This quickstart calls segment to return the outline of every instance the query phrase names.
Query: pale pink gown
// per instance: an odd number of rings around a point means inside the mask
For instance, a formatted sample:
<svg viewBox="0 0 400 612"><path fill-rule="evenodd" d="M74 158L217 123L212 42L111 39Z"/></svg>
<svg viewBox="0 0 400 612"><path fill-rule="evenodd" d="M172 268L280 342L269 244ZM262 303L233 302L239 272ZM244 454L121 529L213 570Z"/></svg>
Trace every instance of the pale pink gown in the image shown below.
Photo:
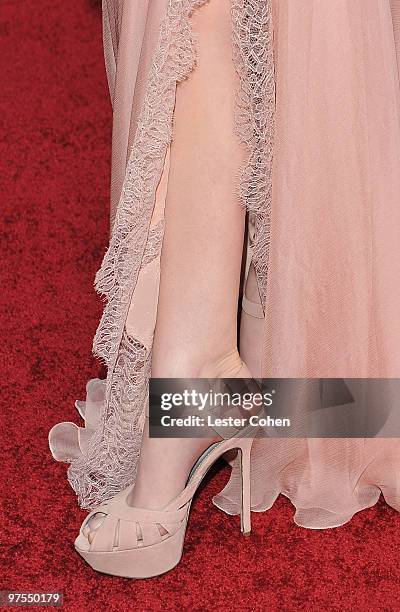
<svg viewBox="0 0 400 612"><path fill-rule="evenodd" d="M246 305L242 318L241 351L256 377L400 377L400 0L232 0L233 56L239 80L237 137L247 145L249 157L241 179L242 199L249 212L251 241L249 252L257 274L261 305ZM49 443L55 458L70 462L69 479L83 507L94 507L133 481L139 453L151 360L151 344L157 312L160 252L163 234L163 204L168 186L169 151L176 85L194 69L196 47L189 17L205 0L103 0L105 56L114 114L110 246L96 279L98 289L108 300L94 343L94 352L108 365L108 381L89 381L87 400L76 405L85 420L85 428L66 422L53 427ZM355 512L375 504L382 492L388 504L400 511L400 439L257 439L252 449L252 506L255 511L267 510L281 492L293 502L297 524L312 528L335 527L349 520ZM234 463L230 482L213 501L228 513L238 513L238 472Z"/></svg>

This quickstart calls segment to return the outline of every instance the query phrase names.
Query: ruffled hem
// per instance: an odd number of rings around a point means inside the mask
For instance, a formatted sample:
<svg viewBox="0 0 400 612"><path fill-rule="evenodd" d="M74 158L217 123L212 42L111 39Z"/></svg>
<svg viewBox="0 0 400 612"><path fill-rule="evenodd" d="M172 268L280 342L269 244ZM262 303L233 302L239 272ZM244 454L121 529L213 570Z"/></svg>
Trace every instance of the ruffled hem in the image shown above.
<svg viewBox="0 0 400 612"><path fill-rule="evenodd" d="M84 422L84 426L80 427L72 422L62 422L55 425L49 432L49 444L50 450L55 460L70 463L83 455L87 449L91 438L99 425L105 397L106 381L97 378L89 380L86 386L86 401L76 400L75 406L80 416Z"/></svg>
<svg viewBox="0 0 400 612"><path fill-rule="evenodd" d="M387 504L400 512L400 441L396 439L256 439L252 451L252 511L263 512L271 508L280 494L286 496L294 506L294 521L298 526L311 529L321 529L338 527L350 521L356 513L375 505L382 494ZM240 476L238 464L234 460L230 479L225 487L212 501L220 509L231 515L239 514L240 502Z"/></svg>

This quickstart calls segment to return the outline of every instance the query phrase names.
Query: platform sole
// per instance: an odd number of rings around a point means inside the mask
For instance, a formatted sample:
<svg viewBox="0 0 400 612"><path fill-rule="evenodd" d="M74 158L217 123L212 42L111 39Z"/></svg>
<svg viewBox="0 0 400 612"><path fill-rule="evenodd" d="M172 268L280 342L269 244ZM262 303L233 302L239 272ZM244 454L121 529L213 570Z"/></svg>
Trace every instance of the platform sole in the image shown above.
<svg viewBox="0 0 400 612"><path fill-rule="evenodd" d="M165 573L174 568L179 562L182 556L186 525L186 520L181 528L173 535L167 538L160 543L145 547L128 550L107 552L96 552L84 551L75 545L75 549L84 560L95 570L102 573L117 576L135 579L155 577Z"/></svg>

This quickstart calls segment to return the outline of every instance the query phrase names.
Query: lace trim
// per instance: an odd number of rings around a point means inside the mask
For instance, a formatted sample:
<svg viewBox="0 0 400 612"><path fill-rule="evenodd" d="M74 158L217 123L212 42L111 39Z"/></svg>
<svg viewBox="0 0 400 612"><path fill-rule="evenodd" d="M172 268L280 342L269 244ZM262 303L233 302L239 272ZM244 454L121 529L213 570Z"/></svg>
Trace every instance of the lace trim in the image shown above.
<svg viewBox="0 0 400 612"><path fill-rule="evenodd" d="M170 0L161 29L159 42L150 71L146 95L128 165L110 243L95 281L96 290L105 296L107 301L93 344L93 351L112 371L116 360L128 310L142 260L155 197L156 188L162 171L166 150L172 138L172 122L176 84L188 76L195 64L195 53L194 38L189 19L192 11L207 0Z"/></svg>
<svg viewBox="0 0 400 612"><path fill-rule="evenodd" d="M150 374L151 352L124 332L115 366L111 390L106 409L103 407L99 426L95 430L83 455L71 463L68 473L69 482L76 493L81 507L89 509L99 505L130 485L134 480L139 457L145 416L144 408L148 401L148 381Z"/></svg>
<svg viewBox="0 0 400 612"><path fill-rule="evenodd" d="M148 240L142 262L142 268L149 264L156 258L160 256L164 232L165 223L163 218L149 231Z"/></svg>
<svg viewBox="0 0 400 612"><path fill-rule="evenodd" d="M272 189L272 170L274 135L275 88L273 37L273 23L272 4L270 0L263 2L256 0L232 0L232 17L234 60L240 83L236 104L236 131L249 150L249 157L242 171L239 189L240 200L253 217L255 232L251 246L253 263L256 271L261 300L264 310L266 296L270 238L270 228Z"/></svg>

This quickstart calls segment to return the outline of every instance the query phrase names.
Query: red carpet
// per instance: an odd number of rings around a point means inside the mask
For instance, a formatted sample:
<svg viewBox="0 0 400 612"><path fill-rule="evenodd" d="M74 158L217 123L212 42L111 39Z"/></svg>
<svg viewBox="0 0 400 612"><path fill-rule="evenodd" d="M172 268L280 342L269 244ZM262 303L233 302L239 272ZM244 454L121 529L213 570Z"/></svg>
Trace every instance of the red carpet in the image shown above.
<svg viewBox="0 0 400 612"><path fill-rule="evenodd" d="M383 503L356 516L349 525L334 530L310 531L294 526L292 505L282 497L270 512L253 516L254 534L249 538L239 537L238 519L228 517L209 504L210 496L219 489L227 473L220 472L203 490L195 503L188 530L183 561L173 573L147 581L132 581L98 575L82 562L71 545L85 513L77 508L75 497L66 480L66 466L53 462L47 447L47 431L58 421L77 418L73 400L84 397L86 379L99 375L100 365L91 357L91 343L101 312L101 302L91 287L107 243L111 111L102 58L100 10L87 0L2 0L0 9L1 75L2 92L0 102L2 281L0 299L3 347L2 394L3 411L1 457L3 515L1 589L64 591L65 610L143 610L351 610L399 610L399 577L400 516Z"/></svg>

